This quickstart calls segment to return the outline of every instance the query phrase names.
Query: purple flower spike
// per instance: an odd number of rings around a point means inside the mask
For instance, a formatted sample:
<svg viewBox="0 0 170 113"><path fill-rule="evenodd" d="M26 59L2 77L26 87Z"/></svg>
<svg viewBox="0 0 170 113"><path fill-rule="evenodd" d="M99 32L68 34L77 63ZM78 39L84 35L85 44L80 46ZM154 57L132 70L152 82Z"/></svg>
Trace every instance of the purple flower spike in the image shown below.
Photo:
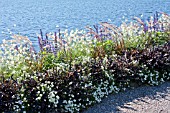
<svg viewBox="0 0 170 113"><path fill-rule="evenodd" d="M101 33L99 36L101 38L105 37L105 35Z"/></svg>
<svg viewBox="0 0 170 113"><path fill-rule="evenodd" d="M154 32L155 31L157 31L157 29L156 25L153 25Z"/></svg>
<svg viewBox="0 0 170 113"><path fill-rule="evenodd" d="M46 32L46 42L48 45L48 37Z"/></svg>
<svg viewBox="0 0 170 113"><path fill-rule="evenodd" d="M42 47L43 43L42 45L42 40L40 36L38 36L38 40L40 49L42 52Z"/></svg>
<svg viewBox="0 0 170 113"><path fill-rule="evenodd" d="M162 22L161 29L161 31L164 31L164 27Z"/></svg>
<svg viewBox="0 0 170 113"><path fill-rule="evenodd" d="M41 29L40 28L40 32L42 40L43 40L43 34Z"/></svg>
<svg viewBox="0 0 170 113"><path fill-rule="evenodd" d="M56 32L54 33L55 39L55 43L57 43L57 33Z"/></svg>
<svg viewBox="0 0 170 113"><path fill-rule="evenodd" d="M55 34L55 46L54 44L55 47L53 48L57 49L57 33L55 32L54 36Z"/></svg>
<svg viewBox="0 0 170 113"><path fill-rule="evenodd" d="M148 27L145 22L144 27L144 32L146 33L148 31Z"/></svg>
<svg viewBox="0 0 170 113"><path fill-rule="evenodd" d="M58 29L59 35L59 40L61 36L60 29Z"/></svg>
<svg viewBox="0 0 170 113"><path fill-rule="evenodd" d="M53 46L52 45L51 50L55 56L57 54L56 51L55 47Z"/></svg>
<svg viewBox="0 0 170 113"><path fill-rule="evenodd" d="M156 13L156 20L158 21L159 16L157 10Z"/></svg>
<svg viewBox="0 0 170 113"><path fill-rule="evenodd" d="M98 33L98 25L94 25L94 29L95 28L97 35Z"/></svg>
<svg viewBox="0 0 170 113"><path fill-rule="evenodd" d="M154 16L154 20L153 25L154 23L153 29L154 27L154 31L158 31L159 28L158 23L158 12L156 12L156 14Z"/></svg>
<svg viewBox="0 0 170 113"><path fill-rule="evenodd" d="M19 51L17 44L14 49L17 49L15 50Z"/></svg>
<svg viewBox="0 0 170 113"><path fill-rule="evenodd" d="M153 24L156 24L157 23L157 19L155 13L154 15L154 19Z"/></svg>
<svg viewBox="0 0 170 113"><path fill-rule="evenodd" d="M50 42L49 45L50 49L49 47L49 52L54 52L52 50L52 46Z"/></svg>

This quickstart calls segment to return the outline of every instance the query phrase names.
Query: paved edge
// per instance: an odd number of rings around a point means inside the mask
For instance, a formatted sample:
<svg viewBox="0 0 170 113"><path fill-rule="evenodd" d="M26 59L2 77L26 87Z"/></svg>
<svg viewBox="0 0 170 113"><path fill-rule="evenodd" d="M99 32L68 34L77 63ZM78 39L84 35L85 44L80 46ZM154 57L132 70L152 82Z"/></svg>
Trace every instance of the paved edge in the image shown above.
<svg viewBox="0 0 170 113"><path fill-rule="evenodd" d="M102 100L102 102L91 107L84 111L83 113L140 113L138 112L143 113L170 113L170 83L169 81L157 86L141 86L134 89L130 89L124 92L120 92L117 94L112 94Z"/></svg>

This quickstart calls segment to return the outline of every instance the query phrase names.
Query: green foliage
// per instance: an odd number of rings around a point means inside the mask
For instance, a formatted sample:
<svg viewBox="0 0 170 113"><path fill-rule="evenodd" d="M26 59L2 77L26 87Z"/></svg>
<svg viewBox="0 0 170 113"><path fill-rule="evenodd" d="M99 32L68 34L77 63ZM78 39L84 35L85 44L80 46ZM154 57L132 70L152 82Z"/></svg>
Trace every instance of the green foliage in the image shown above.
<svg viewBox="0 0 170 113"><path fill-rule="evenodd" d="M108 40L104 41L99 41L92 45L91 50L91 57L94 58L100 57L101 58L105 57L107 55L111 55L114 51L114 42L111 40Z"/></svg>
<svg viewBox="0 0 170 113"><path fill-rule="evenodd" d="M170 32L156 32L154 37L152 39L155 45L161 45L169 41L170 39Z"/></svg>
<svg viewBox="0 0 170 113"><path fill-rule="evenodd" d="M43 71L45 71L51 69L55 67L57 63L57 60L54 54L45 52L46 51L44 51L40 53L41 59L40 60L40 64L43 66L41 67Z"/></svg>
<svg viewBox="0 0 170 113"><path fill-rule="evenodd" d="M60 61L67 62L72 61L78 57L89 56L91 55L90 50L91 50L90 47L91 46L93 45L81 44L83 43L77 43L75 46L65 49L60 50L57 54L57 60Z"/></svg>

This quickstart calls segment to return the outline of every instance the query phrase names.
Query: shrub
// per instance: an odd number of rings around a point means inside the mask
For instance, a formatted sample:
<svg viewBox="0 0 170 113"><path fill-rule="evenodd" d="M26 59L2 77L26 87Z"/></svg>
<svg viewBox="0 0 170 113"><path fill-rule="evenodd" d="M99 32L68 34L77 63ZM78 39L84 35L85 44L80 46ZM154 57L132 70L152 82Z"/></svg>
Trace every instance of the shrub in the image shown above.
<svg viewBox="0 0 170 113"><path fill-rule="evenodd" d="M144 66L142 68L142 72L143 73L139 74L143 82L148 83L152 85L157 85L161 82L163 82L169 80L170 74L169 75L170 71L170 42L168 42L163 45L162 45L155 47L149 48L145 50L143 50L142 54L138 55L141 57L138 57L139 61L140 64Z"/></svg>

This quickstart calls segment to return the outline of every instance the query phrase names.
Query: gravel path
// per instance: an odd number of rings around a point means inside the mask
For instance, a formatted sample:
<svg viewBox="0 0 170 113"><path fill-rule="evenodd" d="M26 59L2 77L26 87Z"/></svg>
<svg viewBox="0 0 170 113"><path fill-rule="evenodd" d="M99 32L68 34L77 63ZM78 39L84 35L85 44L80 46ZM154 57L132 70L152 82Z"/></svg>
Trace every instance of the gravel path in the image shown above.
<svg viewBox="0 0 170 113"><path fill-rule="evenodd" d="M104 99L103 100L102 102L98 104L93 106L85 111L83 112L86 113L170 113L170 82L166 82L158 86L144 86L133 89L128 90L124 92L121 92L117 94L113 94Z"/></svg>

